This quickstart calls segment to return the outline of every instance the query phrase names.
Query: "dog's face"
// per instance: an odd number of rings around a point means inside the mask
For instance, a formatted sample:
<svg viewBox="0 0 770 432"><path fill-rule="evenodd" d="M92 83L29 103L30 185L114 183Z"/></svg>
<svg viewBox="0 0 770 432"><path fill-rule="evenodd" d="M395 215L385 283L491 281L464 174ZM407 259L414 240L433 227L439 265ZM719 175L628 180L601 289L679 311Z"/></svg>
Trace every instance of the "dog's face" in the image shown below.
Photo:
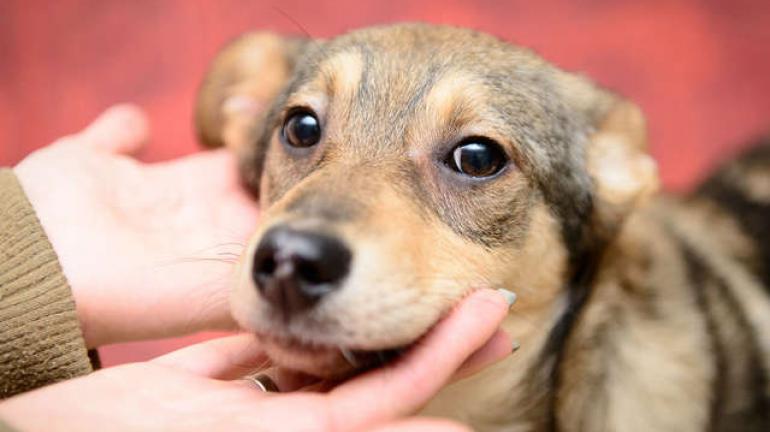
<svg viewBox="0 0 770 432"><path fill-rule="evenodd" d="M320 376L340 376L369 363L383 352L412 344L469 291L481 287L507 288L520 294L516 313L547 314L560 295L571 255L584 239L585 226L615 218L638 196L647 161L640 159L637 110L587 82L548 65L533 54L478 33L455 28L409 25L362 30L328 41L291 41L264 34L240 40L222 55L203 86L197 120L205 141L229 145L241 154L244 180L257 192L265 215L243 256L232 297L232 310L239 324L261 336L272 359L281 366ZM608 162L632 173L608 183L592 173L593 166L606 166ZM592 203L606 195L606 212ZM623 151L592 151L609 145Z"/></svg>

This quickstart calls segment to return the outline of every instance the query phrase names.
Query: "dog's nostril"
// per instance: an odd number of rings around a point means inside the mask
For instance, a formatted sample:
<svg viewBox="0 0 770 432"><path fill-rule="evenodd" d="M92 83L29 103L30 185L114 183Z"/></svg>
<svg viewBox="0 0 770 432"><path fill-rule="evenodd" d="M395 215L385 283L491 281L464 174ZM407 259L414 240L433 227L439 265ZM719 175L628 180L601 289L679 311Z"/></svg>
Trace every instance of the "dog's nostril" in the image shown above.
<svg viewBox="0 0 770 432"><path fill-rule="evenodd" d="M308 257L299 256L295 257L295 270L299 278L311 284L333 284L338 282L347 275L350 259L350 252L342 243L335 239L329 238L321 238L316 240L319 254L318 256Z"/></svg>
<svg viewBox="0 0 770 432"><path fill-rule="evenodd" d="M255 255L254 266L254 276L259 284L259 280L263 280L270 277L274 274L276 267L276 263L272 253L257 257Z"/></svg>
<svg viewBox="0 0 770 432"><path fill-rule="evenodd" d="M319 284L329 282L321 273L322 273L315 261L298 260L296 264L296 270L298 277L305 281L310 283Z"/></svg>
<svg viewBox="0 0 770 432"><path fill-rule="evenodd" d="M252 276L260 293L271 305L281 311L286 318L313 305L325 295L337 288L348 273L351 259L351 252L340 240L324 234L293 230L286 227L276 227L266 232L256 250L254 256Z"/></svg>

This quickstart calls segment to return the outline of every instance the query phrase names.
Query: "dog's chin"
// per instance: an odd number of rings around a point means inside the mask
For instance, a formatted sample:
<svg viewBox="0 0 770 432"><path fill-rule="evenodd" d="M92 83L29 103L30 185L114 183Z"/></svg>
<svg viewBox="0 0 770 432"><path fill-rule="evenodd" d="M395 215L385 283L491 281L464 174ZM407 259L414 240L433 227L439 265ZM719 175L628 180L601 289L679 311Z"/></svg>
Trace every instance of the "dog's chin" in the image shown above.
<svg viewBox="0 0 770 432"><path fill-rule="evenodd" d="M377 350L360 350L337 346L307 343L291 337L280 337L264 334L257 334L267 354L275 365L281 368L324 379L342 379L356 374L368 369L386 364L400 355L406 349L402 347Z"/></svg>

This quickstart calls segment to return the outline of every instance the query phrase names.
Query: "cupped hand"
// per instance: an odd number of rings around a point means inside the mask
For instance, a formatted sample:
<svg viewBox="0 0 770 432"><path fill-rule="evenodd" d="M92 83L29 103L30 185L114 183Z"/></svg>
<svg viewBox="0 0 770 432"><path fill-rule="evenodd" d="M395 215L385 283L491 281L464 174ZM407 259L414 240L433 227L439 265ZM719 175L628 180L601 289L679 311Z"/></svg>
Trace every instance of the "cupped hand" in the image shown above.
<svg viewBox="0 0 770 432"><path fill-rule="evenodd" d="M175 431L179 430L236 431L271 430L350 431L374 429L404 431L465 430L462 426L442 420L403 418L418 410L452 378L466 376L510 354L512 347L511 340L498 328L509 307L500 294L491 290L481 290L472 294L401 358L386 366L361 375L324 393L301 391L286 394L264 393L251 384L235 379L268 362L253 337L242 335L215 340L183 349L148 362L105 369L87 376L31 392L0 403L0 418L22 430L113 430L117 431L148 430Z"/></svg>
<svg viewBox="0 0 770 432"><path fill-rule="evenodd" d="M80 133L63 138L27 157L14 169L51 242L73 291L86 342L89 347L122 341L170 336L206 329L234 328L227 304L230 275L247 237L257 224L258 212L254 202L240 190L234 157L226 151L205 152L164 163L143 164L130 157L148 138L147 119L136 107L124 105L111 108Z"/></svg>

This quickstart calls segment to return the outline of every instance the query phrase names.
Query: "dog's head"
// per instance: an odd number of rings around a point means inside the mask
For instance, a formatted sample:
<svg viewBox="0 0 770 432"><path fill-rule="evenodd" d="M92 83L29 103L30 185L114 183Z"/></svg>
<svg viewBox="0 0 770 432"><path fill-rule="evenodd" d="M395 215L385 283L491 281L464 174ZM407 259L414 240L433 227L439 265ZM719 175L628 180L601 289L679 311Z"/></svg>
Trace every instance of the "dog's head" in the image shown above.
<svg viewBox="0 0 770 432"><path fill-rule="evenodd" d="M258 196L265 215L244 254L232 297L232 311L242 327L261 335L273 360L285 367L323 376L344 375L377 353L411 344L469 291L479 287L504 287L520 294L516 313L551 314L575 262L597 235L612 229L655 184L655 167L644 153L644 123L636 107L580 77L558 70L530 52L470 30L424 25L400 25L356 31L327 41L288 39L269 34L247 35L228 46L216 60L200 91L196 120L203 143L229 146L239 153L244 181Z"/></svg>

